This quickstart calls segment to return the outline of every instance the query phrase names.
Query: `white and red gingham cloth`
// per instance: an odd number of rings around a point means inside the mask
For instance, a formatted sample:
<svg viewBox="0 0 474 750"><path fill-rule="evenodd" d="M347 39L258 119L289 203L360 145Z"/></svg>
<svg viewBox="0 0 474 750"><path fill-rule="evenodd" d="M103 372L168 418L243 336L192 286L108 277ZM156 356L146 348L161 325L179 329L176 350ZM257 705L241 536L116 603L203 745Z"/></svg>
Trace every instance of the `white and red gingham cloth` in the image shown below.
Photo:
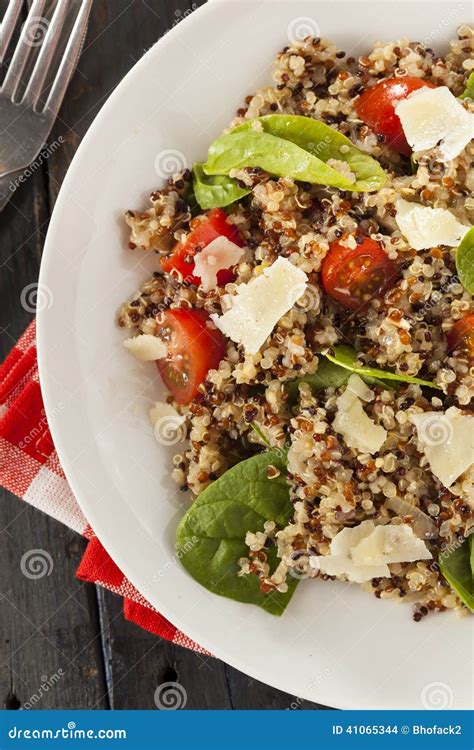
<svg viewBox="0 0 474 750"><path fill-rule="evenodd" d="M125 577L103 547L88 523L72 493L58 459L47 423L39 382L36 351L36 329L33 321L0 367L0 484L23 500L65 524L88 539L88 545L76 574L79 579L98 584L123 597L125 618L145 629L176 644L204 653L209 653L181 632L158 612Z"/></svg>

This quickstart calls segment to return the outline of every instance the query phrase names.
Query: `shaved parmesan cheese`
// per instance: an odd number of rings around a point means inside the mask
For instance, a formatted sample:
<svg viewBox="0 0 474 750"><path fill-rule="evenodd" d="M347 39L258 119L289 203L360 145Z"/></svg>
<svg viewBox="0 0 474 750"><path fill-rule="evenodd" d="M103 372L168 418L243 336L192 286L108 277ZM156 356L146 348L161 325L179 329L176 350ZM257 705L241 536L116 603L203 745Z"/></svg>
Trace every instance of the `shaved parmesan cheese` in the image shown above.
<svg viewBox="0 0 474 750"><path fill-rule="evenodd" d="M140 361L153 361L167 356L167 348L163 341L156 337L150 334L142 334L127 339L123 342L123 346L127 349Z"/></svg>
<svg viewBox="0 0 474 750"><path fill-rule="evenodd" d="M355 375L349 379L347 384L347 388L356 396L363 401L368 402L372 401L374 397L373 391L366 384L359 376Z"/></svg>
<svg viewBox="0 0 474 750"><path fill-rule="evenodd" d="M360 541L370 535L376 529L374 522L369 520L370 521L365 521L354 527L346 527L339 532L330 543L330 549L331 555L350 555L352 548L358 545Z"/></svg>
<svg viewBox="0 0 474 750"><path fill-rule="evenodd" d="M219 236L211 242L194 257L194 269L193 274L200 277L201 281L200 285L205 292L209 291L217 287L217 275L219 271L230 268L239 262L245 250L232 242L227 238L223 236Z"/></svg>
<svg viewBox="0 0 474 750"><path fill-rule="evenodd" d="M359 452L372 454L380 450L387 436L386 430L381 426L374 423L365 412L357 393L363 392L367 401L367 395L363 383L358 375L353 374L349 379L347 387L343 394L336 399L337 413L332 425L334 430L342 435L347 446Z"/></svg>
<svg viewBox="0 0 474 750"><path fill-rule="evenodd" d="M368 581L374 578L386 577L390 576L390 571L387 565L369 566L360 566L355 564L349 557L328 555L326 556L320 556L310 557L309 560L312 567L318 569L320 572L330 576L342 577L352 582L361 583Z"/></svg>
<svg viewBox="0 0 474 750"><path fill-rule="evenodd" d="M433 558L431 554L427 548L425 542L416 537L411 526L407 524L394 525L390 524L385 526L377 526L372 533L360 541L352 550L352 559L356 565L364 566L406 562Z"/></svg>
<svg viewBox="0 0 474 750"><path fill-rule="evenodd" d="M418 439L430 466L432 472L447 489L474 463L474 417L465 415L455 407L451 407L445 412L427 412L411 415L411 419L417 430Z"/></svg>
<svg viewBox="0 0 474 750"><path fill-rule="evenodd" d="M465 109L460 101L451 92L447 86L441 86L436 88L423 87L415 91L405 99L401 100L395 108L395 112L400 119L407 141L414 151L420 151L433 148L438 145L442 156L447 161L452 160L461 153L474 136L474 116Z"/></svg>
<svg viewBox="0 0 474 750"><path fill-rule="evenodd" d="M219 329L236 343L240 343L248 354L256 354L280 319L306 291L307 275L285 258L280 257L269 267L265 268L261 275L247 283L239 285L237 293L232 299L232 307L221 316L211 314L211 318Z"/></svg>
<svg viewBox="0 0 474 750"><path fill-rule="evenodd" d="M150 421L154 428L154 434L156 441L163 445L173 445L183 440L187 434L184 425L186 418L178 413L174 407L164 402L156 402L154 406L149 413Z"/></svg>
<svg viewBox="0 0 474 750"><path fill-rule="evenodd" d="M326 575L341 577L353 582L361 583L377 577L385 577L391 574L386 564L374 566L359 565L354 562L351 555L352 549L362 540L374 532L375 526L373 521L366 521L354 527L342 529L334 538L330 544L330 554L325 556L315 556L309 558L310 565Z"/></svg>
<svg viewBox="0 0 474 750"><path fill-rule="evenodd" d="M396 222L401 232L415 250L427 249L442 245L457 247L470 227L460 223L450 211L440 208L433 208L406 201L399 198L396 202Z"/></svg>
<svg viewBox="0 0 474 750"><path fill-rule="evenodd" d="M330 543L330 554L323 556L313 556L308 559L312 567L327 575L341 577L354 582L361 583L376 578L390 576L389 563L410 562L417 560L428 559L432 557L424 542L416 537L408 524L397 525L377 526L371 521L365 521L355 527L341 530Z"/></svg>

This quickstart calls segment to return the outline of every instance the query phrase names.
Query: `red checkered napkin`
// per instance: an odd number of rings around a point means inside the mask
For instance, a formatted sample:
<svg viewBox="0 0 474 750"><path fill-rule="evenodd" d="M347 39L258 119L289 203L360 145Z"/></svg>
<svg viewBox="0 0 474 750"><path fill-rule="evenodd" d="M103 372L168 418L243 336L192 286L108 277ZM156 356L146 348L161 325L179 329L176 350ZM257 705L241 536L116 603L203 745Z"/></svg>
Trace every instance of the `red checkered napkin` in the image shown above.
<svg viewBox="0 0 474 750"><path fill-rule="evenodd" d="M47 423L38 377L35 322L32 322L0 368L0 484L30 504L82 534L89 540L88 545L77 572L78 579L98 584L123 597L125 617L141 627L176 644L204 653L209 653L181 632L158 612L125 577L105 550L89 525L74 497L59 462Z"/></svg>

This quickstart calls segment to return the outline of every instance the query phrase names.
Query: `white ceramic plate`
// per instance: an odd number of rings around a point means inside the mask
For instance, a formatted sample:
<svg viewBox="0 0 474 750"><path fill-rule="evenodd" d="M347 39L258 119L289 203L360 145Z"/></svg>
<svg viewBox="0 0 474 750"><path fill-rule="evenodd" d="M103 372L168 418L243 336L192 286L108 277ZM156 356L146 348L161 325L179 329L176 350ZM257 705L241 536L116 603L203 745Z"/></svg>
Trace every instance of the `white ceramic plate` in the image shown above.
<svg viewBox="0 0 474 750"><path fill-rule="evenodd" d="M108 100L81 145L64 182L49 229L39 283L51 291L52 306L39 312L39 356L41 379L49 422L63 467L86 517L113 558L136 587L173 623L220 658L248 674L285 691L327 705L346 708L470 707L472 692L472 619L456 622L451 615L432 616L414 625L409 607L381 602L350 585L303 582L283 618L274 618L255 608L212 596L189 577L174 556L174 531L187 501L170 480L170 458L176 448L162 448L155 443L146 420L147 406L162 393L154 365L135 363L120 345L124 334L113 324L117 308L156 267L156 257L128 251L121 214L124 209L144 205L150 190L161 183L154 168L160 170L168 148L178 152L168 157L189 162L205 156L210 141L226 126L245 95L270 80L271 63L277 51L287 43L289 35L305 32L332 38L349 53L362 55L377 39L420 38L439 50L471 13L467 2L334 2L215 0L175 27L141 59Z"/></svg>

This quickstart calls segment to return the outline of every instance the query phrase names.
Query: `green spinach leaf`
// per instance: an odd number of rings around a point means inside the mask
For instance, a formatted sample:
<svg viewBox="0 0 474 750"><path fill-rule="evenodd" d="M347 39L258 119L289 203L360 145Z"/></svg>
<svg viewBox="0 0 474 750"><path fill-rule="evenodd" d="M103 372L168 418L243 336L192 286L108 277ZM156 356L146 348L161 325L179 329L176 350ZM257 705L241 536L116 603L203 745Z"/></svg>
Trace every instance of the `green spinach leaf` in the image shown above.
<svg viewBox="0 0 474 750"><path fill-rule="evenodd" d="M352 347L345 345L339 345L336 349L340 358L332 358L325 356L324 359L320 359L318 370L314 373L287 382L285 388L288 393L290 402L295 401L298 395L299 383L307 383L313 391L316 391L331 387L338 388L346 383L351 375L355 370L357 359L357 353ZM393 383L365 373L360 373L364 381L371 385L380 387L391 390L395 387ZM381 373L384 371L376 371Z"/></svg>
<svg viewBox="0 0 474 750"><path fill-rule="evenodd" d="M289 115L268 115L257 118L262 125L265 132L293 143L311 154L324 163L331 159L346 162L356 177L356 190L365 191L371 191L380 189L386 181L386 174L378 162L354 146L348 138L335 129L319 121L305 116ZM232 132L251 129L251 121L238 127Z"/></svg>
<svg viewBox="0 0 474 750"><path fill-rule="evenodd" d="M462 99L466 98L474 99L474 70L469 76L466 83L466 87L462 94L458 97Z"/></svg>
<svg viewBox="0 0 474 750"><path fill-rule="evenodd" d="M238 576L239 568L238 560L248 555L245 537L247 532L263 530L265 520L274 520L280 528L284 527L292 516L293 508L289 498L289 487L286 477L286 459L280 450L274 449L242 461L230 469L201 493L180 522L177 530L176 545L181 562L192 577L211 592L237 601L255 604L271 614L281 615L292 597L298 581L288 577L288 592L261 593L258 578L253 575ZM281 475L271 480L267 478L267 469L270 464L280 469ZM268 549L267 554L272 571L277 566L276 549Z"/></svg>
<svg viewBox="0 0 474 750"><path fill-rule="evenodd" d="M236 181L224 175L209 176L204 172L202 164L196 163L193 168L193 181L194 195L201 208L205 210L218 207L225 207L246 196L251 192L250 188L241 188Z"/></svg>
<svg viewBox="0 0 474 750"><path fill-rule="evenodd" d="M474 294L474 226L465 235L456 251L456 267L459 278L462 284L469 293Z"/></svg>
<svg viewBox="0 0 474 750"><path fill-rule="evenodd" d="M452 588L467 607L474 613L474 534L471 534L468 538L464 540L460 546L447 554L442 552L439 557L439 565L442 573Z"/></svg>
<svg viewBox="0 0 474 750"><path fill-rule="evenodd" d="M300 383L307 383L313 391L323 390L330 387L337 388L346 383L349 378L351 373L346 369L325 359L320 359L318 369L315 373L306 375L287 382L285 385L285 389L288 394L290 402L297 399L299 387ZM354 361L357 356L354 350Z"/></svg>
<svg viewBox="0 0 474 750"><path fill-rule="evenodd" d="M263 131L254 130L250 120L219 138L210 145L207 162L202 166L207 175L228 175L231 170L246 167L259 167L273 175L281 177L290 177L296 180L336 187L348 191L372 191L380 189L386 181L386 174L378 162L355 147L345 136L325 124L307 117L291 115L267 115L257 119L263 127ZM353 183L339 171L325 162L331 159L346 163L357 178Z"/></svg>
<svg viewBox="0 0 474 750"><path fill-rule="evenodd" d="M370 368L358 364L353 355L354 353L351 347L343 346L334 347L335 355L325 355L330 362L348 370L353 373L357 374L364 378L374 378L380 380L391 380L414 384L441 390L440 386L432 382L408 375L401 375L376 368Z"/></svg>

